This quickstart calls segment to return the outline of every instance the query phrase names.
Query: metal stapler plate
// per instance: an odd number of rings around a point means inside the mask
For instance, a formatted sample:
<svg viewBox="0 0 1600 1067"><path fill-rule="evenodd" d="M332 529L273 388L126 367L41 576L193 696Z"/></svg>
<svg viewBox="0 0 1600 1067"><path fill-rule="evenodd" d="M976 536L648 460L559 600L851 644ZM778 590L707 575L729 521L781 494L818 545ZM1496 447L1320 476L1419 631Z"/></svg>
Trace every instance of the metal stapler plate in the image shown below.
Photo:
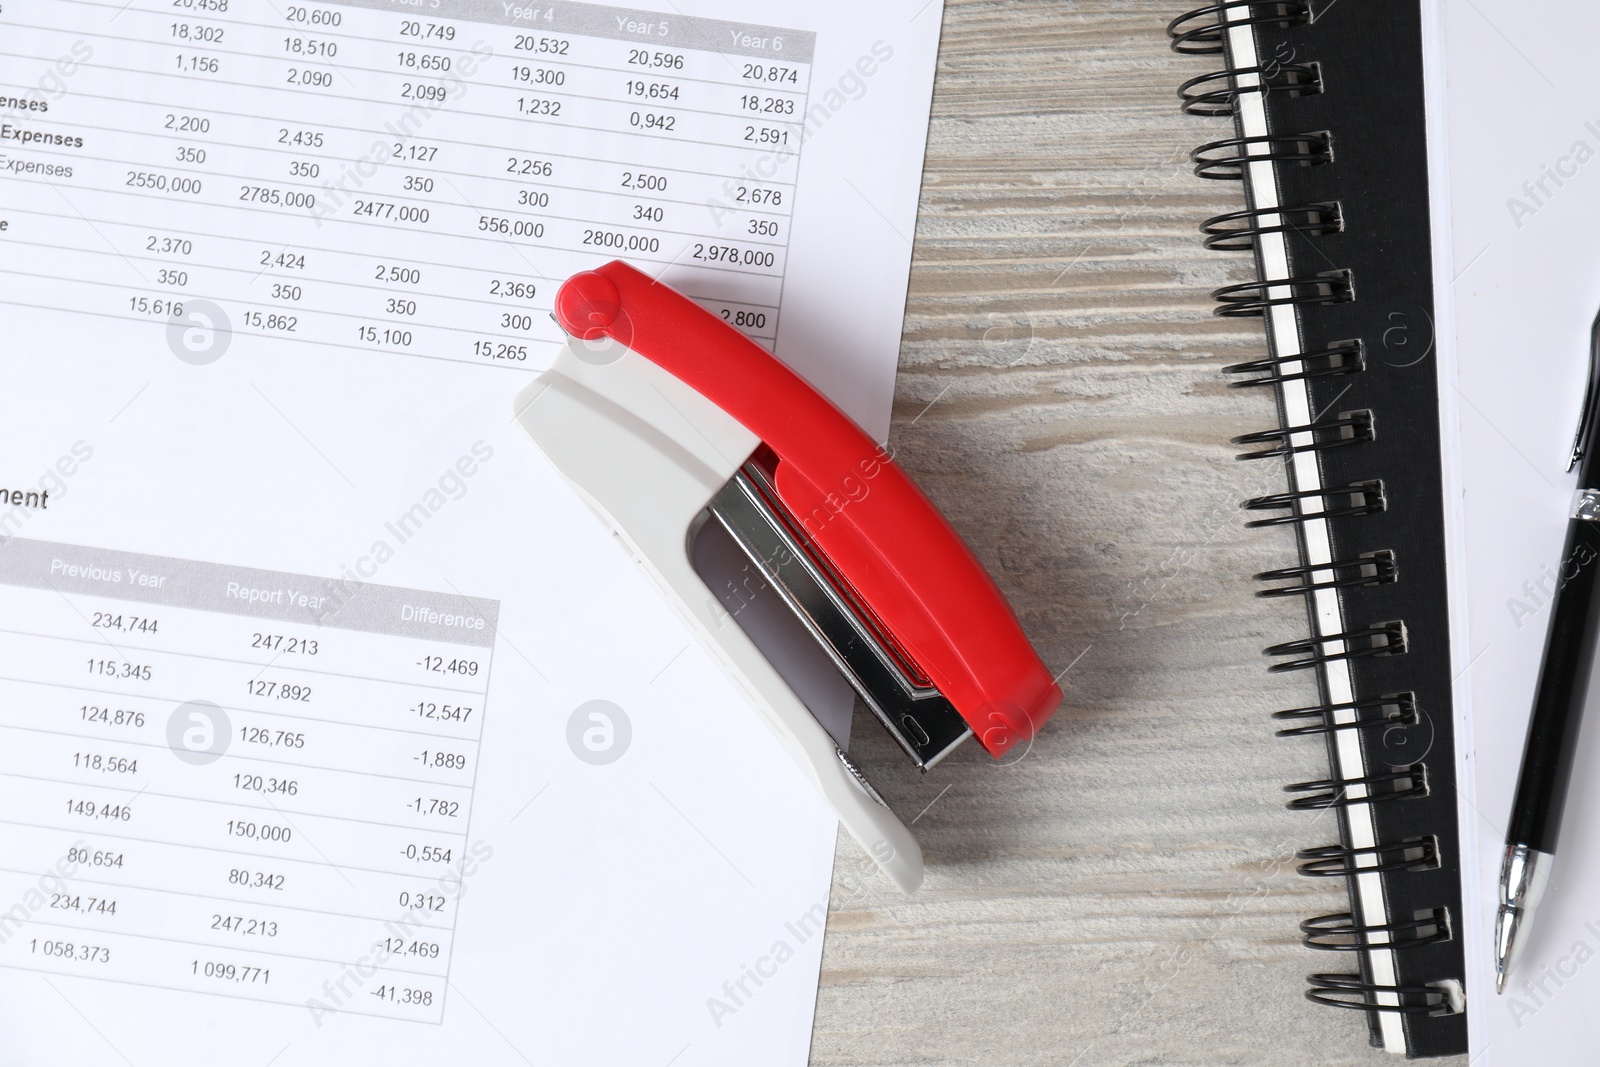
<svg viewBox="0 0 1600 1067"><path fill-rule="evenodd" d="M877 718L919 767L926 771L972 734L969 725L936 687L918 684L903 670L896 655L829 576L818 551L803 541L798 524L785 512L765 472L754 462L746 464L712 500L707 510L790 609Z"/></svg>

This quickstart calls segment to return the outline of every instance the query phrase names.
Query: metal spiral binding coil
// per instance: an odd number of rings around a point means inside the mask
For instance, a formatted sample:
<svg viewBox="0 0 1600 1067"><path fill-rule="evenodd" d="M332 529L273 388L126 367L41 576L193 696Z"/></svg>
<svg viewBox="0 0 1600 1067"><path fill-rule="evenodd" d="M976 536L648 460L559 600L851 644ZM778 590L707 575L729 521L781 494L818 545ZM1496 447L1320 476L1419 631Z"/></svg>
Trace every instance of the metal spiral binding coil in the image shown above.
<svg viewBox="0 0 1600 1067"><path fill-rule="evenodd" d="M1365 409L1340 414L1340 418L1321 422L1238 435L1230 440L1235 445L1276 444L1271 448L1241 453L1236 458L1243 460L1285 457L1301 453L1316 452L1375 439L1375 428L1372 413ZM1310 437L1308 442L1296 444L1293 439L1302 435Z"/></svg>
<svg viewBox="0 0 1600 1067"><path fill-rule="evenodd" d="M1203 144L1191 151L1190 156L1196 176L1212 180L1242 180L1245 167L1252 163L1294 163L1305 166L1322 165L1333 161L1332 136L1326 131L1308 133L1227 138ZM1264 151L1251 151L1259 145Z"/></svg>
<svg viewBox="0 0 1600 1067"><path fill-rule="evenodd" d="M1279 721L1310 719L1321 720L1304 725L1283 728L1274 732L1280 737L1318 735L1344 730L1375 726L1389 728L1416 725L1419 721L1415 697L1411 692L1372 699L1341 703L1327 703L1309 707L1284 710L1272 713L1273 719ZM1351 712L1354 716L1351 722L1337 723L1334 716L1340 712Z"/></svg>
<svg viewBox="0 0 1600 1067"><path fill-rule="evenodd" d="M1265 655L1297 657L1286 662L1273 664L1267 669L1272 673L1282 673L1314 667L1331 662L1403 654L1407 651L1407 639L1404 624L1400 622L1386 622L1354 630L1271 645L1263 650ZM1342 644L1343 651L1331 652L1324 646Z"/></svg>
<svg viewBox="0 0 1600 1067"><path fill-rule="evenodd" d="M1309 5L1301 0L1286 2L1264 3L1257 0L1232 0L1228 2L1212 4L1188 12L1172 20L1167 27L1172 50L1178 54L1195 55L1218 54L1222 52L1222 21L1229 10L1247 9L1246 18L1228 21L1230 26L1246 26L1263 25L1286 28L1303 25L1310 21ZM1197 26L1188 26L1208 17L1212 20ZM1257 9L1264 9L1267 14L1258 14Z"/></svg>
<svg viewBox="0 0 1600 1067"><path fill-rule="evenodd" d="M1307 976L1310 986L1304 995L1313 1002L1335 1007L1369 1011L1381 1011L1411 1014L1444 1015L1455 1011L1447 991L1438 985L1390 985L1363 981L1359 975L1318 973ZM1381 995L1391 995L1397 1000L1398 1004L1384 1004L1376 999Z"/></svg>
<svg viewBox="0 0 1600 1067"><path fill-rule="evenodd" d="M1186 80L1177 91L1183 113L1213 117L1233 117L1244 94L1320 95L1326 88L1321 64L1308 60L1278 65L1268 60L1259 65L1215 71ZM1346 220L1338 200L1222 213L1201 223L1204 247L1224 251L1257 251L1267 235L1315 241L1344 231ZM1195 55L1222 54L1228 31L1256 27L1291 29L1312 21L1306 0L1229 0L1197 8L1173 19L1166 28L1173 52ZM1242 180L1250 163L1314 166L1334 163L1334 139L1329 131L1275 132L1268 136L1234 137L1205 143L1189 154L1197 177L1214 180ZM1451 938L1449 911L1437 910L1378 926L1361 925L1351 913L1318 916L1300 924L1304 945L1322 951L1405 950ZM1339 1008L1410 1015L1445 1015L1462 1009L1446 985L1373 983L1358 974L1309 974L1308 1000ZM1267 494L1243 502L1246 511L1284 513L1248 521L1247 527L1302 525L1314 519L1349 519L1384 512L1388 503L1383 481L1371 479L1340 486ZM1405 692L1275 712L1279 736L1330 735L1344 730L1401 730L1421 722L1415 694ZM1350 272L1340 271L1225 286L1214 291L1219 317L1264 316L1274 307L1338 305L1356 299ZM1435 837L1357 847L1342 843L1299 850L1297 872L1308 877L1344 877L1432 869L1442 861ZM1290 808L1320 810L1405 801L1428 793L1426 767L1420 763L1346 777L1290 784ZM1268 647L1266 655L1289 658L1268 668L1272 673L1323 667L1333 661L1404 654L1408 639L1403 622L1386 622ZM1256 574L1258 580L1284 584L1258 591L1258 596L1313 596L1322 591L1392 583L1400 577L1392 552L1383 551L1325 564L1283 568ZM1363 342L1353 338L1313 352L1275 356L1229 365L1224 372L1251 376L1229 387L1251 388L1361 373L1367 368ZM1375 425L1370 410L1340 412L1333 420L1243 435L1234 444L1270 446L1241 454L1239 459L1287 458L1375 439Z"/></svg>
<svg viewBox="0 0 1600 1067"><path fill-rule="evenodd" d="M1335 778L1295 783L1283 787L1284 791L1307 794L1292 799L1285 804L1292 810L1318 810L1345 807L1355 804L1375 804L1428 795L1428 788L1424 765L1418 764L1389 771L1347 779ZM1346 791L1353 786L1360 786L1363 791L1363 796L1353 797Z"/></svg>
<svg viewBox="0 0 1600 1067"><path fill-rule="evenodd" d="M1205 248L1222 251L1249 251L1254 249L1258 237L1267 234L1284 233L1309 238L1342 232L1344 227L1342 207L1338 201L1264 209L1252 209L1221 214L1206 220L1200 227ZM1278 220L1275 225L1259 225L1274 219Z"/></svg>
<svg viewBox="0 0 1600 1067"><path fill-rule="evenodd" d="M1257 374L1261 377L1228 383L1230 388L1248 388L1275 385L1279 383L1358 373L1366 370L1365 347L1359 339L1333 343L1320 350L1243 362L1225 366L1222 372L1236 374ZM1292 363L1301 364L1301 370L1288 374L1282 373L1282 367Z"/></svg>
<svg viewBox="0 0 1600 1067"><path fill-rule="evenodd" d="M1356 923L1352 913L1338 913L1314 917L1301 922L1302 942L1308 948L1326 951L1353 951L1379 947L1401 950L1414 948L1450 939L1451 935L1447 914L1442 908L1411 919L1380 925L1364 925ZM1382 935L1382 940L1372 940L1373 935Z"/></svg>
<svg viewBox="0 0 1600 1067"><path fill-rule="evenodd" d="M1390 584L1398 579L1398 571L1392 551L1382 550L1360 557L1328 563L1276 569L1257 573L1252 578L1265 582L1294 582L1289 585L1258 590L1256 596L1266 598L1313 594L1323 590L1361 587ZM1323 573L1329 577L1316 578Z"/></svg>
<svg viewBox="0 0 1600 1067"><path fill-rule="evenodd" d="M1382 480L1373 479L1338 487L1278 493L1249 499L1240 504L1243 509L1253 511L1286 510L1289 514L1247 521L1246 528L1259 528L1303 523L1310 520L1362 516L1383 512L1388 506ZM1337 500L1346 498L1350 501L1346 505L1314 511L1305 511L1299 507L1307 500Z"/></svg>
<svg viewBox="0 0 1600 1067"><path fill-rule="evenodd" d="M1312 305L1328 306L1352 301L1355 297L1350 273L1343 269L1320 274L1278 279L1266 279L1220 287L1212 291L1212 297L1221 305L1212 310L1215 315L1223 317L1261 316L1271 307ZM1271 296L1271 289L1286 288L1290 292L1283 296Z"/></svg>
<svg viewBox="0 0 1600 1067"><path fill-rule="evenodd" d="M1299 850L1295 858L1300 861L1296 872L1307 877L1348 877L1360 873L1383 873L1432 869L1438 865L1438 848L1436 838L1426 837L1416 841L1357 848L1340 845L1331 845Z"/></svg>
<svg viewBox="0 0 1600 1067"><path fill-rule="evenodd" d="M1231 69L1211 72L1185 81L1178 89L1181 110L1189 114L1213 117L1233 116L1238 99L1242 94L1278 92L1292 96L1320 94L1323 89L1319 65L1314 64L1278 64ZM1256 75L1258 80L1254 85L1238 86L1236 77L1247 74ZM1216 82L1223 82L1222 88L1213 87Z"/></svg>

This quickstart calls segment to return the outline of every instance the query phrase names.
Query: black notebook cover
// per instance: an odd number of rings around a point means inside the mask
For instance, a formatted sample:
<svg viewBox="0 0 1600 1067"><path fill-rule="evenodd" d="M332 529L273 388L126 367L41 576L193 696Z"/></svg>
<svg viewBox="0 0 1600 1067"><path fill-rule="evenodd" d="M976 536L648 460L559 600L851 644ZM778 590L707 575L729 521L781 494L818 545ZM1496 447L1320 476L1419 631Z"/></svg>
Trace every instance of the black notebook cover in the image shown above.
<svg viewBox="0 0 1600 1067"><path fill-rule="evenodd" d="M1219 289L1217 314L1263 316L1269 357L1235 368L1278 396L1280 428L1240 439L1261 460L1284 464L1287 491L1246 503L1250 520L1292 524L1299 536L1300 563L1267 576L1265 594L1303 597L1311 635L1270 648L1276 669L1315 670L1323 704L1279 715L1285 729L1327 741L1329 780L1292 786L1293 806L1338 811L1341 841L1301 853L1303 873L1344 878L1350 889L1350 914L1309 920L1305 940L1329 963L1310 977L1312 1000L1368 1010L1374 1044L1417 1057L1466 1052L1459 868L1438 370L1435 351L1421 13L1418 5L1384 0L1320 0L1314 3L1224 3L1176 20L1171 30L1178 52L1220 52L1228 71L1199 77L1182 89L1186 111L1234 119L1193 155L1200 177L1242 179L1244 209L1205 224L1211 246L1255 255L1260 283Z"/></svg>

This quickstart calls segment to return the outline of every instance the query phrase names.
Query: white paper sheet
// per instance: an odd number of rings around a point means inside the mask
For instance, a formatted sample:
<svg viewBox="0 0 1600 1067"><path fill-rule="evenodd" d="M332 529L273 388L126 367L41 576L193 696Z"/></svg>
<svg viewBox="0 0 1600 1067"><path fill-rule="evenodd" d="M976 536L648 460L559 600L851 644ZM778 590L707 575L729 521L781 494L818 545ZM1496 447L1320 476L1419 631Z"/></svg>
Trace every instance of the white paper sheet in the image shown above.
<svg viewBox="0 0 1600 1067"><path fill-rule="evenodd" d="M1503 997L1494 995L1491 940L1505 831L1559 568L1575 477L1564 471L1583 396L1591 325L1600 303L1600 114L1586 84L1600 27L1600 11L1576 3L1549 8L1485 0L1442 4L1446 83L1431 86L1447 120L1450 260L1439 265L1441 289L1453 289L1454 327L1440 331L1447 360L1453 347L1462 500L1456 595L1465 594L1466 640L1457 640L1458 708L1466 913L1461 924L1468 968L1469 1028L1474 1064L1592 1064L1600 1021L1600 804L1600 708L1589 709L1551 887Z"/></svg>
<svg viewBox="0 0 1600 1067"><path fill-rule="evenodd" d="M807 1054L836 828L832 814L632 566L511 421L511 399L553 352L549 300L562 277L617 256L631 258L763 340L880 437L887 432L941 4L701 0L624 9L461 0L277 4L250 0L7 0L0 21L0 427L0 580L0 1064L429 1063L802 1064Z"/></svg>

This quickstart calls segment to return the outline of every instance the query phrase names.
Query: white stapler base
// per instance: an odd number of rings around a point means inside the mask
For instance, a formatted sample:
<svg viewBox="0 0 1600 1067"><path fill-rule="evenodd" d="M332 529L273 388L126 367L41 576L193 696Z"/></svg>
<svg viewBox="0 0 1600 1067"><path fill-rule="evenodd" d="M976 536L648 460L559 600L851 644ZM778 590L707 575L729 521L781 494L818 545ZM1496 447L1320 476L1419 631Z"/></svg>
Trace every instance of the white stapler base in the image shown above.
<svg viewBox="0 0 1600 1067"><path fill-rule="evenodd" d="M760 443L757 438L720 408L662 368L616 342L589 343L573 339L551 367L517 397L516 418L671 601L830 803L845 827L901 890L913 892L923 880L920 846L894 814L870 794L845 765L834 742L693 569L688 541L709 501L727 483Z"/></svg>

